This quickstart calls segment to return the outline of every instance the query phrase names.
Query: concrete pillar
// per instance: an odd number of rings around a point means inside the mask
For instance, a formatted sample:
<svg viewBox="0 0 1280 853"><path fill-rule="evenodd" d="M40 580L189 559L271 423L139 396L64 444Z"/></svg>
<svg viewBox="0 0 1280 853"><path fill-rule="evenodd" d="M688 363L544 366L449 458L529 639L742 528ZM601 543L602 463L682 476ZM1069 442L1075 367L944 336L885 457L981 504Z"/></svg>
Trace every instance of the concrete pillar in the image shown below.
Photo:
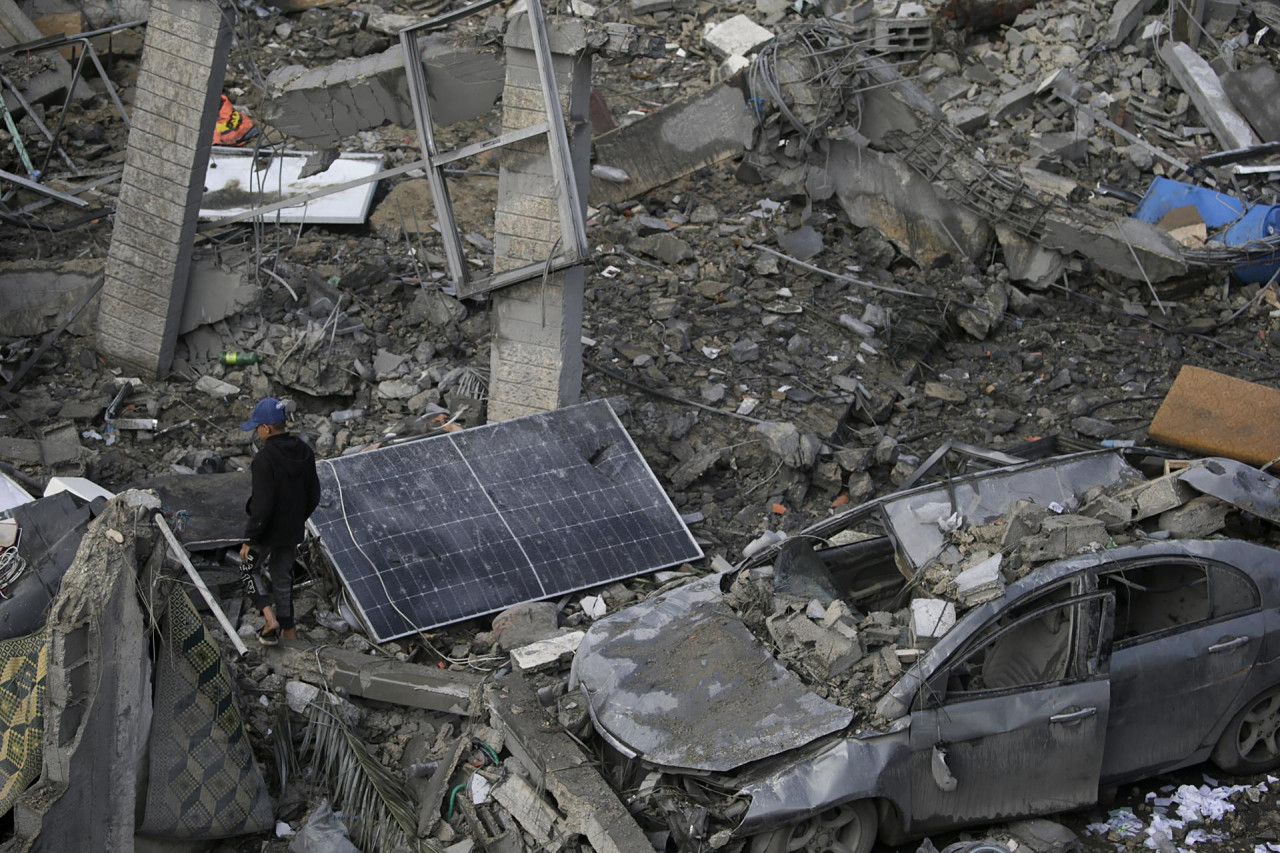
<svg viewBox="0 0 1280 853"><path fill-rule="evenodd" d="M544 288L541 278L493 292L490 395L487 419L497 421L577 403L580 394L582 368L581 331L584 272L580 267L549 275ZM502 148L495 230L494 274L544 261L562 248L555 245L560 232L557 198L545 136ZM580 199L586 202L590 138L589 109L590 58L581 21L547 21L561 107L568 110L573 166ZM503 133L517 130L546 120L527 18L522 17L510 28L506 45L506 77L503 95Z"/></svg>
<svg viewBox="0 0 1280 853"><path fill-rule="evenodd" d="M172 359L183 306L199 203L202 193L231 36L228 14L210 0L152 0L129 138L98 321L98 350L111 362L158 378L165 373Z"/></svg>

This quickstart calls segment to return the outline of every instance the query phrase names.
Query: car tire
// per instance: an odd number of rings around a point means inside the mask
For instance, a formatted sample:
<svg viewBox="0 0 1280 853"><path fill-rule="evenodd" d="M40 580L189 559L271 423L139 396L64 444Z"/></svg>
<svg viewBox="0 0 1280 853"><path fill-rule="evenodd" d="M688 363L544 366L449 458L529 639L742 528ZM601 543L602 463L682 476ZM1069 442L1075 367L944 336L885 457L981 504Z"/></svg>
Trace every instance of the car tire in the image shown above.
<svg viewBox="0 0 1280 853"><path fill-rule="evenodd" d="M832 807L804 820L752 837L748 853L869 853L875 842L878 824L877 813L873 801L865 800Z"/></svg>
<svg viewBox="0 0 1280 853"><path fill-rule="evenodd" d="M1239 775L1263 773L1280 767L1280 684L1249 701L1232 719L1222 734L1211 756L1213 763L1224 771Z"/></svg>

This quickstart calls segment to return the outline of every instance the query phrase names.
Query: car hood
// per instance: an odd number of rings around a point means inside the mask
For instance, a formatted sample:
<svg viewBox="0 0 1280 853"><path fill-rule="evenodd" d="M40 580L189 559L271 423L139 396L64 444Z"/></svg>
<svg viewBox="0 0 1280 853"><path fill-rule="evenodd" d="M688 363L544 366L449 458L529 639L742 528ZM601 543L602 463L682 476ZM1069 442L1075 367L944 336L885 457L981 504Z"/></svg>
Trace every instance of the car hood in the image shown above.
<svg viewBox="0 0 1280 853"><path fill-rule="evenodd" d="M720 588L721 575L712 575L602 619L588 631L575 656L573 678L588 697L593 720L598 730L619 749L663 768L723 772L793 749L850 725L853 713L818 696L774 659L723 600Z"/></svg>

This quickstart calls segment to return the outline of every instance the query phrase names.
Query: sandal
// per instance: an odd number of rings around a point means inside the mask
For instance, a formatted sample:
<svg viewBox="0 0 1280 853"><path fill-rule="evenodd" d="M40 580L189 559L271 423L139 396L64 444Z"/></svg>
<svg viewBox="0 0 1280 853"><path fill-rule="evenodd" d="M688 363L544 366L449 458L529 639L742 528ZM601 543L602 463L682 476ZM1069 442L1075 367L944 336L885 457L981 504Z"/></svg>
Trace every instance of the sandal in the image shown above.
<svg viewBox="0 0 1280 853"><path fill-rule="evenodd" d="M270 631L260 632L257 636L259 643L265 646L273 646L278 645L280 638L280 628L275 628Z"/></svg>

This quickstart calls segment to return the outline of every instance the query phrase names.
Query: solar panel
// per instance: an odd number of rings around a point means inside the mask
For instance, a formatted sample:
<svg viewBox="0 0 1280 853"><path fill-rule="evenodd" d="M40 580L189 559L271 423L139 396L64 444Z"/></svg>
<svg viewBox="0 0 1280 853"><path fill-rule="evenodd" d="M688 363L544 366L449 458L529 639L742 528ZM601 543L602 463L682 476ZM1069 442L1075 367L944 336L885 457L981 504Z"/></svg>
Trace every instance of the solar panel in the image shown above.
<svg viewBox="0 0 1280 853"><path fill-rule="evenodd" d="M597 401L318 463L323 499L310 521L374 639L381 642L535 600L564 594L701 558L702 552L608 403Z"/></svg>

